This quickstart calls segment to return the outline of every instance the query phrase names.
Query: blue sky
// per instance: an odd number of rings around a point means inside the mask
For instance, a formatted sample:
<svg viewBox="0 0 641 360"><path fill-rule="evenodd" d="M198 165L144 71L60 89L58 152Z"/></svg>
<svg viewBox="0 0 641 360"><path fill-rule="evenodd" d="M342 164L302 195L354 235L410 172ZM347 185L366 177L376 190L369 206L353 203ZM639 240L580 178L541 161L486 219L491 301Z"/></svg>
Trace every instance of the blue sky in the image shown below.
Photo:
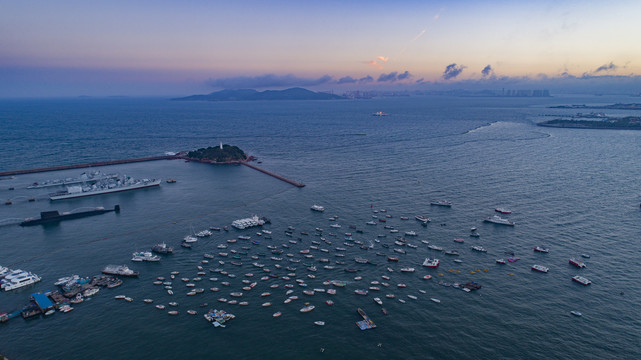
<svg viewBox="0 0 641 360"><path fill-rule="evenodd" d="M636 18L641 12L641 1L548 1L526 2L504 1L219 1L28 1L0 1L0 96L151 95L176 95L209 92L225 87L255 87L270 88L303 86L319 90L404 89L462 86L500 86L510 84L561 86L566 91L599 81L614 89L619 83L623 92L630 91L641 72L641 49L635 42L641 26Z"/></svg>

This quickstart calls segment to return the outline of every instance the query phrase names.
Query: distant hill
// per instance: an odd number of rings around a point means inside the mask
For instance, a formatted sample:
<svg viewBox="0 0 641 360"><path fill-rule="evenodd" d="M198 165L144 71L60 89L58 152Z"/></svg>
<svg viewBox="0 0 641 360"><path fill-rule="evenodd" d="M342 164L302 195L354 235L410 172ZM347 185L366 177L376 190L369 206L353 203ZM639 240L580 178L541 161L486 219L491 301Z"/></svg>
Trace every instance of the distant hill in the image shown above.
<svg viewBox="0 0 641 360"><path fill-rule="evenodd" d="M284 90L273 90L259 91L251 89L246 89L232 90L228 89L215 92L205 95L194 95L181 98L171 99L178 101L242 101L265 100L326 100L345 99L344 97L332 94L315 92L302 88L291 88Z"/></svg>

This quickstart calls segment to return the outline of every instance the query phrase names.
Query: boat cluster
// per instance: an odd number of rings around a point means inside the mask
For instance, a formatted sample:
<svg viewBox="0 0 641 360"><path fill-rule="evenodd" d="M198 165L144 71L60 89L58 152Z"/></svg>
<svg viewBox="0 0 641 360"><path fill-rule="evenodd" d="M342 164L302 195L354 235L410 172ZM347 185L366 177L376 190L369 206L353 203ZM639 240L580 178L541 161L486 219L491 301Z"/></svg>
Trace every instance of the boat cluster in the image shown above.
<svg viewBox="0 0 641 360"><path fill-rule="evenodd" d="M232 226L237 229L241 230L252 227L261 226L268 222L266 218L260 218L256 215L254 215L253 217L235 220L232 222Z"/></svg>
<svg viewBox="0 0 641 360"><path fill-rule="evenodd" d="M123 284L122 280L112 276L105 275L101 275L90 277L81 277L78 275L71 275L57 280L54 285L59 286L58 290L44 292L31 294L30 299L30 303L22 309L10 314L6 313L0 314L0 322L8 321L11 318L20 315L24 318L29 318L43 314L46 316L53 314L57 310L64 313L74 310L72 306L81 303L97 294L102 287L113 288Z"/></svg>

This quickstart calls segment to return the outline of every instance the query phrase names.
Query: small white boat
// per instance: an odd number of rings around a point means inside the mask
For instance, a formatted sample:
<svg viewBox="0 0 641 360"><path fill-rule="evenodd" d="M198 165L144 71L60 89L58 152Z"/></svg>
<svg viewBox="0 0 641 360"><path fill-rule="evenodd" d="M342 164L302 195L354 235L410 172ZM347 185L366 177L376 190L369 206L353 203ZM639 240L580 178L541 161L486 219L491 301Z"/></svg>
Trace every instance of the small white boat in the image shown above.
<svg viewBox="0 0 641 360"><path fill-rule="evenodd" d="M274 317L279 317L283 314L281 312L277 312L272 315Z"/></svg>
<svg viewBox="0 0 641 360"><path fill-rule="evenodd" d="M575 316L579 316L578 317L582 316L582 313L574 310L573 310L569 312L571 313L571 314Z"/></svg>
<svg viewBox="0 0 641 360"><path fill-rule="evenodd" d="M435 298L431 298L432 301L436 303L440 303L441 301L439 299Z"/></svg>
<svg viewBox="0 0 641 360"><path fill-rule="evenodd" d="M325 322L323 321L315 321L314 324L320 326L324 326L325 324Z"/></svg>
<svg viewBox="0 0 641 360"><path fill-rule="evenodd" d="M382 304L383 304L381 299L377 297L376 297L372 300L375 300L373 301L377 303L377 304L382 306Z"/></svg>
<svg viewBox="0 0 641 360"><path fill-rule="evenodd" d="M307 313L305 312L309 312L315 309L315 306L313 305L310 305L306 306L300 309L300 312Z"/></svg>

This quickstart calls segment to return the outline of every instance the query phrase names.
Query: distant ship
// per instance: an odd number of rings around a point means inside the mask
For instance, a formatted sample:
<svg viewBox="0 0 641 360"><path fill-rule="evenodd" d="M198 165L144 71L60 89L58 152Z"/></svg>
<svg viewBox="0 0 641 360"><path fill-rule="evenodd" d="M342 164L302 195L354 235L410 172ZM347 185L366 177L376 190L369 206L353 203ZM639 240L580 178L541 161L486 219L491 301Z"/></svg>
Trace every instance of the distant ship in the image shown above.
<svg viewBox="0 0 641 360"><path fill-rule="evenodd" d="M380 111L378 111L372 114L374 116L387 116L390 114Z"/></svg>
<svg viewBox="0 0 641 360"><path fill-rule="evenodd" d="M160 185L161 180L157 179L150 180L150 179L135 180L129 177L126 177L122 180L113 180L106 182L99 182L90 186L84 186L78 185L68 186L66 191L55 193L50 195L50 201L60 200L105 194L110 193L126 191L151 187L158 186Z"/></svg>

